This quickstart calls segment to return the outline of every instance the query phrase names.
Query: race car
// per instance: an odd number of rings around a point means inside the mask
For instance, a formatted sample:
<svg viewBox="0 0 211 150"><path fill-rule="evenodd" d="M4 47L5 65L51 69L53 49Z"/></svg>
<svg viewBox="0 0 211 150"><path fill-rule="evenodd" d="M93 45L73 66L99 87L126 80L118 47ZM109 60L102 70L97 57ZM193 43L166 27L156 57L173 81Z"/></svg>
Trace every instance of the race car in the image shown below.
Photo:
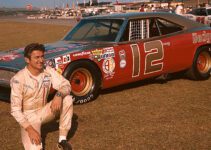
<svg viewBox="0 0 211 150"><path fill-rule="evenodd" d="M183 71L190 79L197 80L205 80L210 77L211 67L211 31L210 27L201 24L172 13L159 12L153 13L146 13L140 12L136 13L115 14L104 16L96 16L84 18L61 40L54 43L45 44L46 52L45 51L46 65L50 66L69 80L72 88L71 94L75 97L75 103L81 104L96 99L101 89L104 89L142 80L149 78L153 78ZM9 87L9 81L14 74L25 66L23 55L24 47L3 52L0 55L0 86Z"/></svg>
<svg viewBox="0 0 211 150"><path fill-rule="evenodd" d="M203 24L205 24L209 26L211 26L211 7L199 7L201 8L196 8L189 12L185 14L183 14L183 16L189 19L199 22Z"/></svg>

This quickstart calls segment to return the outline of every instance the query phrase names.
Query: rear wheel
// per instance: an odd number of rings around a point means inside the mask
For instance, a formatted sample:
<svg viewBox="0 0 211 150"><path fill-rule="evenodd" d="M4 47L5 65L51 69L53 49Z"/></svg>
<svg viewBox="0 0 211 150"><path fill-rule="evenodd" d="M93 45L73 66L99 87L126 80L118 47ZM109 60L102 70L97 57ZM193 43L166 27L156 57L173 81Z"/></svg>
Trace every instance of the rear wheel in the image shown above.
<svg viewBox="0 0 211 150"><path fill-rule="evenodd" d="M210 47L204 47L200 49L196 52L192 66L188 71L187 73L188 77L189 77L194 80L204 80L209 78L210 77L211 67L211 52L209 51Z"/></svg>
<svg viewBox="0 0 211 150"><path fill-rule="evenodd" d="M79 104L85 103L95 99L98 96L101 84L101 74L99 70L96 65L91 62L82 60L84 61L79 61L71 63L68 67L64 75L70 82L71 86L71 93L74 97L74 103Z"/></svg>

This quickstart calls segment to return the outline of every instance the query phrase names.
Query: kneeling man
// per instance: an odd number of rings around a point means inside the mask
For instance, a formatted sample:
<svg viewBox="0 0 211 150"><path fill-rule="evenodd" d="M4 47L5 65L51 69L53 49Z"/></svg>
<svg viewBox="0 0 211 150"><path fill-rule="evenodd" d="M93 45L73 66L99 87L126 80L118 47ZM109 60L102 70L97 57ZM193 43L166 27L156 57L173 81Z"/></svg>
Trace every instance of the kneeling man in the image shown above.
<svg viewBox="0 0 211 150"><path fill-rule="evenodd" d="M32 43L25 47L24 54L25 60L27 64L25 68L21 70L12 78L10 82L11 88L11 113L20 125L21 127L21 132L22 140L25 150L42 150L41 127L42 124L54 119L57 114L60 114L59 129L59 138L58 147L59 149L70 150L71 146L68 142L66 138L69 131L71 127L71 123L73 114L73 101L72 96L69 95L71 88L69 81L64 78L63 76L56 72L53 68L44 66L44 55L45 49L44 45L36 43ZM55 95L51 101L47 103L48 96L51 86L57 91Z"/></svg>

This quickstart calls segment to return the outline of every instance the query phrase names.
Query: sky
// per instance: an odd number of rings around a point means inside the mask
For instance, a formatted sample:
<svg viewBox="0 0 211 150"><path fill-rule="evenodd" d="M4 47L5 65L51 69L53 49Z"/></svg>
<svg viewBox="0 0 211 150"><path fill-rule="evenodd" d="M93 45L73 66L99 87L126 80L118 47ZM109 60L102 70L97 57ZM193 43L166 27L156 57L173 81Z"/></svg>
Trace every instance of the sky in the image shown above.
<svg viewBox="0 0 211 150"><path fill-rule="evenodd" d="M72 3L76 4L77 2L76 2L77 0L0 0L0 7L18 8L23 8L28 4L32 4L34 8L35 7L49 7L53 8L55 6L61 7L65 4L67 3L71 5L72 5ZM97 0L100 2L115 2L116 0ZM135 0L118 0L120 2L133 2L137 0ZM78 0L78 2L78 3L82 3L85 1L83 0ZM90 0L84 0L87 2Z"/></svg>

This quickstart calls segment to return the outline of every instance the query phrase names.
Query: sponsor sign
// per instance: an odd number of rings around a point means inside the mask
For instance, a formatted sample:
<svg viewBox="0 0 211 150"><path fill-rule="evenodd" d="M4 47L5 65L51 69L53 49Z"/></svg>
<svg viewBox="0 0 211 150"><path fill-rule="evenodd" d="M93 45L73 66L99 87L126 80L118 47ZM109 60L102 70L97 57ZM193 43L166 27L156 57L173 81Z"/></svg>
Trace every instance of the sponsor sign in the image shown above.
<svg viewBox="0 0 211 150"><path fill-rule="evenodd" d="M102 66L104 73L109 74L113 73L113 72L115 68L115 62L113 58L108 58L104 60Z"/></svg>
<svg viewBox="0 0 211 150"><path fill-rule="evenodd" d="M91 58L93 59L97 59L97 61L100 61L108 58L112 58L116 56L115 55L113 47L107 47L109 48L97 49L92 51L92 55Z"/></svg>
<svg viewBox="0 0 211 150"><path fill-rule="evenodd" d="M64 68L64 65L72 61L71 60L69 53L68 55L64 55L60 57L58 57L54 59L55 63L55 69L58 71L56 72L62 73L62 69Z"/></svg>
<svg viewBox="0 0 211 150"><path fill-rule="evenodd" d="M200 34L196 33L192 33L193 44L204 42L209 43L211 42L211 33L206 33L204 30L204 32Z"/></svg>
<svg viewBox="0 0 211 150"><path fill-rule="evenodd" d="M10 61L20 57L22 55L18 54L9 54L5 55L1 55L0 58L1 61Z"/></svg>
<svg viewBox="0 0 211 150"><path fill-rule="evenodd" d="M126 60L122 59L124 60L120 60L120 68L125 68L126 66Z"/></svg>
<svg viewBox="0 0 211 150"><path fill-rule="evenodd" d="M89 55L92 53L89 51L87 52L85 51L82 52L73 54L73 58L74 57L82 56Z"/></svg>
<svg viewBox="0 0 211 150"><path fill-rule="evenodd" d="M120 50L119 53L120 61L119 66L120 64L120 68L125 68L126 66L126 59L125 61L126 57L125 50Z"/></svg>
<svg viewBox="0 0 211 150"><path fill-rule="evenodd" d="M48 87L50 84L50 77L46 75L45 74L43 81L43 83L44 87Z"/></svg>

